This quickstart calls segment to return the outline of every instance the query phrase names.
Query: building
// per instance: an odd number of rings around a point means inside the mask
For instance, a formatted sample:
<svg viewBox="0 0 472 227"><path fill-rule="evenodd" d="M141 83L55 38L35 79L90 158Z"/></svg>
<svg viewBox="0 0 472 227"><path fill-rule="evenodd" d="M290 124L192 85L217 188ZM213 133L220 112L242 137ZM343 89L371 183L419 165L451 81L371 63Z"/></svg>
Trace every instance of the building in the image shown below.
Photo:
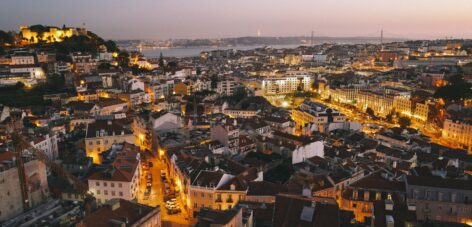
<svg viewBox="0 0 472 227"><path fill-rule="evenodd" d="M87 157L92 157L94 163L101 163L100 154L101 153L111 148L113 144L126 142L129 143L134 144L135 138L133 131L121 125L116 121L110 121L101 120L91 123L87 124L85 143L86 153Z"/></svg>
<svg viewBox="0 0 472 227"><path fill-rule="evenodd" d="M405 181L407 197L408 209L415 212L417 220L431 220L447 222L453 222L466 224L472 222L472 205L471 201L472 195L472 182L469 180L447 179L439 177L434 177L418 176L408 175Z"/></svg>
<svg viewBox="0 0 472 227"><path fill-rule="evenodd" d="M54 160L58 158L58 139L56 135L51 133L52 134L39 135L35 135L33 136L35 137L30 139L30 144L34 147L43 151L47 156L50 160Z"/></svg>
<svg viewBox="0 0 472 227"><path fill-rule="evenodd" d="M311 90L313 81L311 76L307 75L298 75L294 76L290 76L278 77L267 78L262 81L262 90L264 94L272 95L279 94L286 94L298 91L302 92Z"/></svg>
<svg viewBox="0 0 472 227"><path fill-rule="evenodd" d="M0 188L2 189L0 192L0 222L3 221L8 220L22 213L27 207L24 207L23 198L20 183L20 179L15 154L12 152L7 151L3 152L0 152ZM38 205L44 202L49 193L47 178L46 167L44 163L38 160L29 158L25 158L24 164L26 180L27 186L26 184L28 198L26 198L30 207Z"/></svg>
<svg viewBox="0 0 472 227"><path fill-rule="evenodd" d="M105 166L97 171L91 174L88 178L89 191L94 195L98 202L102 204L112 199L117 198L127 200L129 201L137 198L139 190L140 176L141 171L139 147L133 145L128 143L124 143L120 144L116 144L108 151L102 154L107 157L103 160Z"/></svg>
<svg viewBox="0 0 472 227"><path fill-rule="evenodd" d="M18 51L19 52L15 52L11 57L11 65L35 65L36 63L35 57L33 53Z"/></svg>
<svg viewBox="0 0 472 227"><path fill-rule="evenodd" d="M390 177L387 172L378 171L367 176L349 185L346 189L342 191L340 206L342 210L348 210L353 212L357 221L362 222L373 216L374 203L377 201L389 201L393 203L393 201L401 202L405 200L405 187L404 182L393 179L389 179Z"/></svg>
<svg viewBox="0 0 472 227"><path fill-rule="evenodd" d="M223 125L216 125L212 126L211 131L211 140L214 141L218 141L225 146L228 152L235 154L238 152L239 148L239 129L234 125L229 124L225 124ZM237 124L235 119L233 124Z"/></svg>
<svg viewBox="0 0 472 227"><path fill-rule="evenodd" d="M20 32L22 40L22 43L27 44L31 44L38 43L39 40L44 41L48 43L57 42L61 42L64 38L69 37L76 35L85 35L87 30L83 29L67 28L65 27L61 29L57 27L46 27L47 30L43 32L39 32L33 31L30 27L26 26L20 26Z"/></svg>
<svg viewBox="0 0 472 227"><path fill-rule="evenodd" d="M197 212L204 208L209 208L217 210L226 210L234 208L239 200L244 200L247 190L247 182L244 178L243 174L236 176L220 171L212 171L202 170L191 184L189 190L189 196L191 203L191 208L193 212Z"/></svg>
<svg viewBox="0 0 472 227"><path fill-rule="evenodd" d="M237 86L237 82L233 80L225 80L221 81L218 81L216 91L218 94L230 96L233 95L235 90Z"/></svg>
<svg viewBox="0 0 472 227"><path fill-rule="evenodd" d="M310 226L337 227L341 224L339 207L334 199L319 197L305 197L297 195L281 194L277 194L272 221L274 227Z"/></svg>
<svg viewBox="0 0 472 227"><path fill-rule="evenodd" d="M118 226L141 227L161 227L162 225L161 214L160 207L152 207L121 199L112 199L99 209L84 217L76 226L79 227L106 226Z"/></svg>
<svg viewBox="0 0 472 227"><path fill-rule="evenodd" d="M227 115L232 118L250 118L257 115L259 112L259 110L241 109L231 109L227 108L223 110L223 112L226 116Z"/></svg>
<svg viewBox="0 0 472 227"><path fill-rule="evenodd" d="M311 100L306 99L297 109L293 109L291 115L292 119L294 120L298 127L304 127L309 124L313 124L316 130L321 132L325 132L328 128L330 123L339 123L346 122L346 116L341 113L337 110L328 107L322 104L315 102L309 101Z"/></svg>
<svg viewBox="0 0 472 227"><path fill-rule="evenodd" d="M243 227L243 209L240 207L223 211L219 210L215 210L206 208L200 210L197 215L198 221L195 227Z"/></svg>
<svg viewBox="0 0 472 227"><path fill-rule="evenodd" d="M448 143L452 145L460 147L472 153L472 120L471 116L472 112L472 109L464 109L459 111L452 111L448 114L450 115L444 122L442 133L442 138Z"/></svg>

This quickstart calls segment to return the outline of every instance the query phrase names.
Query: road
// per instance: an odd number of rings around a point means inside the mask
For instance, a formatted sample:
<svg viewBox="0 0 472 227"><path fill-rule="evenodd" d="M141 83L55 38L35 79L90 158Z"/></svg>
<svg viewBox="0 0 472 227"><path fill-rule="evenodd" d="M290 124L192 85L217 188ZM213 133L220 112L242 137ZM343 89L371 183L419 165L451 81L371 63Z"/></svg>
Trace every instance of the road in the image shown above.
<svg viewBox="0 0 472 227"><path fill-rule="evenodd" d="M195 221L191 217L183 207L180 199L177 199L177 202L182 211L181 213L177 214L169 214L166 208L164 198L165 195L164 190L164 184L162 181L160 176L161 170L163 170L165 165L161 161L156 158L149 158L149 156L145 162L149 162L149 161L153 163L153 167L143 171L138 198L139 203L151 206L161 206L161 216L163 223L165 222L167 226L193 226ZM151 173L152 177L152 184L150 196L146 198L145 194L146 188L146 177L147 173ZM169 179L168 175L166 179Z"/></svg>
<svg viewBox="0 0 472 227"><path fill-rule="evenodd" d="M319 98L311 98L312 101L318 102L330 107L338 110L344 114L352 121L356 121L364 125L367 124L375 124L382 127L386 128L399 127L399 124L394 124L381 120L374 120L370 118L367 114L353 108L348 108L342 105L335 103L325 101ZM441 138L439 130L425 127L422 125L417 125L413 124L409 127L419 130L424 135L430 138L430 142L446 147L454 149L459 148L453 144L448 143ZM277 105L277 103L282 103L281 101L275 102L273 98L269 98L269 100L272 100L272 105ZM280 104L279 107L283 107Z"/></svg>

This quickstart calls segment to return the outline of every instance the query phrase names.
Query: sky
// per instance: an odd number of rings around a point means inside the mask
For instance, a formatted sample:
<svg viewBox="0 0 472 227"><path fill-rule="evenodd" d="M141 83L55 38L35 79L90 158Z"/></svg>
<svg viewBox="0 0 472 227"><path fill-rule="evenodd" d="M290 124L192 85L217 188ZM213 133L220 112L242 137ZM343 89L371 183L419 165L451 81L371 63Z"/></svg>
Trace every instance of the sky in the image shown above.
<svg viewBox="0 0 472 227"><path fill-rule="evenodd" d="M353 36L361 36L378 37L383 28L385 37L417 39L432 39L449 37L460 38L472 38L472 0L0 0L0 30L18 31L20 25L31 25L36 24L79 27L85 24L88 29L107 39L158 39L181 38L216 38L250 36L256 36L258 31L264 36L310 36L312 31L318 36L348 37Z"/></svg>

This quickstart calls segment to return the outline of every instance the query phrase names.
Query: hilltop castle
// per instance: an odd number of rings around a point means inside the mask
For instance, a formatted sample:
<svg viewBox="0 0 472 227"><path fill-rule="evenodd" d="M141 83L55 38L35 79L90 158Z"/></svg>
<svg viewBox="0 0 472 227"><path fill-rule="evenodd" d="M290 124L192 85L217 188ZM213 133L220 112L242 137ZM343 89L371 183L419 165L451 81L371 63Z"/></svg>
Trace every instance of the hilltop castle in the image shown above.
<svg viewBox="0 0 472 227"><path fill-rule="evenodd" d="M43 27L47 30L41 31L36 31L30 27L26 26L20 26L20 30L21 44L25 45L38 43L40 40L49 43L58 42L62 42L64 38L69 37L76 35L87 35L87 30L85 27L79 28L64 27L61 29L57 27Z"/></svg>

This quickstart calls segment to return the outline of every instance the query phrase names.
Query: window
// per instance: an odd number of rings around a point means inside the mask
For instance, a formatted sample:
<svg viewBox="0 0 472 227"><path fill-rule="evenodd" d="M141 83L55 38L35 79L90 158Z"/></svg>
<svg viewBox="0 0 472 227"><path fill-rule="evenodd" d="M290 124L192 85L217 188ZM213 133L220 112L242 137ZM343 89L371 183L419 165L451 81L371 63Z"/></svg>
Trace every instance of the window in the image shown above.
<svg viewBox="0 0 472 227"><path fill-rule="evenodd" d="M107 182L103 182L103 184L106 188L107 186Z"/></svg>
<svg viewBox="0 0 472 227"><path fill-rule="evenodd" d="M104 195L108 195L108 191L106 190L104 190Z"/></svg>
<svg viewBox="0 0 472 227"><path fill-rule="evenodd" d="M111 183L111 187L114 187L115 186L114 183Z"/></svg>
<svg viewBox="0 0 472 227"><path fill-rule="evenodd" d="M97 195L100 195L101 194L100 190L97 190Z"/></svg>
<svg viewBox="0 0 472 227"><path fill-rule="evenodd" d="M96 185L96 186L100 186L100 184L97 180Z"/></svg>
<svg viewBox="0 0 472 227"><path fill-rule="evenodd" d="M203 199L205 196L205 195L202 191L201 196Z"/></svg>
<svg viewBox="0 0 472 227"><path fill-rule="evenodd" d="M111 191L111 195L114 196L115 196L115 191Z"/></svg>
<svg viewBox="0 0 472 227"><path fill-rule="evenodd" d="M194 208L197 208L197 203L194 203Z"/></svg>
<svg viewBox="0 0 472 227"><path fill-rule="evenodd" d="M120 197L123 197L123 192L120 191L119 194Z"/></svg>
<svg viewBox="0 0 472 227"><path fill-rule="evenodd" d="M93 145L93 141L89 141L89 145Z"/></svg>
<svg viewBox="0 0 472 227"><path fill-rule="evenodd" d="M122 183L118 183L118 187L121 188L122 188Z"/></svg>
<svg viewBox="0 0 472 227"><path fill-rule="evenodd" d="M357 204L355 203L353 203L352 206L353 208L357 208Z"/></svg>

